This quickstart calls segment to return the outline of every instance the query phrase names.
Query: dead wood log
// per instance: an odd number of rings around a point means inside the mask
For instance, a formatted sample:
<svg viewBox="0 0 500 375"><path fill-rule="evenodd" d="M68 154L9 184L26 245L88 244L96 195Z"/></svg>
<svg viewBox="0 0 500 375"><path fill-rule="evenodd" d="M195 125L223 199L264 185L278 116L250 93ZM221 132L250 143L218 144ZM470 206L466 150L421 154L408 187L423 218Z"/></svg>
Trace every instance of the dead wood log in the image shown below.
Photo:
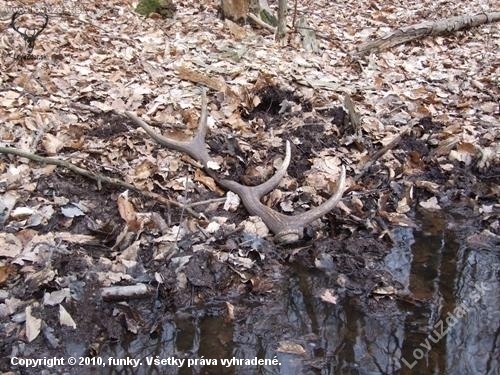
<svg viewBox="0 0 500 375"><path fill-rule="evenodd" d="M152 293L152 291L146 284L139 283L135 285L123 286L115 286L105 287L101 288L101 295L104 301L109 301L128 300L132 299L145 298L149 297Z"/></svg>
<svg viewBox="0 0 500 375"><path fill-rule="evenodd" d="M463 15L444 19L437 21L427 21L398 29L375 40L366 42L360 45L356 49L356 55L360 57L369 53L386 49L401 44L428 36L433 36L447 34L461 30L463 30L489 23L500 21L500 10L493 12L481 13L474 15Z"/></svg>

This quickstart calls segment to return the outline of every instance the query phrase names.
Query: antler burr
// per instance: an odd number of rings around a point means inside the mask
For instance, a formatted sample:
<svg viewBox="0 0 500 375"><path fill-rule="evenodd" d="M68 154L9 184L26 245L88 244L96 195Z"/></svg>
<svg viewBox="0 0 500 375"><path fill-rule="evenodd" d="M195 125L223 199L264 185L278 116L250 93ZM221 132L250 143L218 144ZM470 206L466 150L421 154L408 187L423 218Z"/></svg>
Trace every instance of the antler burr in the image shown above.
<svg viewBox="0 0 500 375"><path fill-rule="evenodd" d="M259 216L270 230L275 234L275 242L282 244L290 244L303 238L304 229L308 224L330 212L339 202L345 189L346 173L344 165L342 168L336 191L328 200L319 206L302 213L291 216L280 213L265 205L259 200L277 186L286 173L291 159L290 142L286 141L286 148L285 157L281 166L272 177L260 185L251 187L240 184L235 181L218 178L213 171L208 168L210 158L205 141L207 130L207 103L205 90L202 94L202 109L197 132L190 141L179 141L167 138L157 133L146 123L130 112L126 112L127 116L134 122L141 127L158 143L164 146L187 154L202 163L204 168L209 175L214 178L219 185L239 195L247 211L252 215Z"/></svg>

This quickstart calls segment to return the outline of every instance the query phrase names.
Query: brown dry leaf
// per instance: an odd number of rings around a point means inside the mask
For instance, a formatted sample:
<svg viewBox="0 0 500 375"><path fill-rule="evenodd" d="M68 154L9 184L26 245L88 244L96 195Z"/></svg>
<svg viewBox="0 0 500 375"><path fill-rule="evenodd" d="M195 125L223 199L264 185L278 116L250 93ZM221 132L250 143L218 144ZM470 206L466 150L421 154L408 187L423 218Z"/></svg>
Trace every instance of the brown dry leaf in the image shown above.
<svg viewBox="0 0 500 375"><path fill-rule="evenodd" d="M23 245L21 241L14 234L10 233L0 232L0 256L5 257L14 258L20 254L23 249Z"/></svg>
<svg viewBox="0 0 500 375"><path fill-rule="evenodd" d="M199 72L188 67L184 65L177 68L177 73L181 79L203 84L214 90L224 92L228 89L226 83L222 77L211 77L204 73Z"/></svg>
<svg viewBox="0 0 500 375"><path fill-rule="evenodd" d="M17 274L17 267L14 267L16 266L9 264L5 264L7 265L0 265L0 286L3 286L11 276Z"/></svg>
<svg viewBox="0 0 500 375"><path fill-rule="evenodd" d="M415 184L416 187L423 188L430 192L434 194L438 194L440 191L441 187L442 186L438 184L430 181L425 181L421 180L423 181L416 181Z"/></svg>
<svg viewBox="0 0 500 375"><path fill-rule="evenodd" d="M244 38L247 34L247 33L245 28L240 26L232 21L228 19L227 18L224 22L224 23L226 27L234 38L236 39L234 40L240 40Z"/></svg>
<svg viewBox="0 0 500 375"><path fill-rule="evenodd" d="M13 107L17 100L20 96L21 95L19 92L13 91L9 91L5 92L0 99L0 104L4 107Z"/></svg>
<svg viewBox="0 0 500 375"><path fill-rule="evenodd" d="M42 143L43 147L48 155L55 155L64 147L65 143L63 139L59 136L55 136L49 133L46 133L42 141Z"/></svg>
<svg viewBox="0 0 500 375"><path fill-rule="evenodd" d="M474 155L476 152L476 148L474 144L467 142L462 142L458 144L457 149L460 152L466 152L472 155Z"/></svg>
<svg viewBox="0 0 500 375"><path fill-rule="evenodd" d="M47 268L44 268L39 271L32 273L28 274L25 278L26 282L33 287L37 287L48 284L49 283L53 281L56 276L57 276L55 271L51 269Z"/></svg>
<svg viewBox="0 0 500 375"><path fill-rule="evenodd" d="M447 154L451 151L460 140L460 137L456 136L450 136L440 141L438 146L434 151L434 155L439 156Z"/></svg>
<svg viewBox="0 0 500 375"><path fill-rule="evenodd" d="M38 337L41 328L42 320L31 315L32 307L28 305L25 309L26 321L25 320L26 337L28 342L31 342Z"/></svg>
<svg viewBox="0 0 500 375"><path fill-rule="evenodd" d="M471 165L472 159L476 154L476 147L472 144L467 142L463 142L458 144L456 150L451 150L449 156L449 160L456 160L462 162L466 165Z"/></svg>
<svg viewBox="0 0 500 375"><path fill-rule="evenodd" d="M199 169L196 169L194 177L194 181L199 182L200 182L212 191L218 193L216 194L223 195L224 191L217 185L215 181L212 177L208 176Z"/></svg>
<svg viewBox="0 0 500 375"><path fill-rule="evenodd" d="M302 345L286 340L284 341L279 342L279 345L277 349L278 352L293 354L298 355L302 355L306 354L306 351Z"/></svg>
<svg viewBox="0 0 500 375"><path fill-rule="evenodd" d="M157 167L155 163L154 163L150 160L144 160L134 168L134 177L138 179L149 179L154 173L157 169Z"/></svg>
<svg viewBox="0 0 500 375"><path fill-rule="evenodd" d="M117 200L118 209L121 217L126 222L129 229L133 231L136 231L140 229L141 225L137 218L137 214L133 205L129 200L128 194L128 190L121 194L120 194Z"/></svg>
<svg viewBox="0 0 500 375"><path fill-rule="evenodd" d="M405 227L417 228L417 226L409 217L402 213L390 212L388 212L380 210L379 215L387 220L391 223L397 225Z"/></svg>

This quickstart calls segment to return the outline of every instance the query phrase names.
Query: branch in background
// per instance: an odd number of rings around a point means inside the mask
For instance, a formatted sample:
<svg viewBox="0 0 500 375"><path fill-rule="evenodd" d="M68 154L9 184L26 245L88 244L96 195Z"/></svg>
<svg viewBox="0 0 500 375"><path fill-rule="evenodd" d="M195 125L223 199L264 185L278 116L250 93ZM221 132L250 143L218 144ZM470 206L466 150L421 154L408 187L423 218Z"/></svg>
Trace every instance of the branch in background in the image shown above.
<svg viewBox="0 0 500 375"><path fill-rule="evenodd" d="M295 0L294 6L294 10L292 22L292 27L294 27L295 29L296 25L297 10L297 6L298 0Z"/></svg>
<svg viewBox="0 0 500 375"><path fill-rule="evenodd" d="M453 32L478 26L489 23L500 21L500 11L490 12L480 13L472 16L466 15L458 16L436 21L428 21L400 28L393 32L386 34L378 39L361 44L357 48L357 55L362 56L370 53L374 51L379 51L414 40L423 38L427 36L433 36L447 34Z"/></svg>

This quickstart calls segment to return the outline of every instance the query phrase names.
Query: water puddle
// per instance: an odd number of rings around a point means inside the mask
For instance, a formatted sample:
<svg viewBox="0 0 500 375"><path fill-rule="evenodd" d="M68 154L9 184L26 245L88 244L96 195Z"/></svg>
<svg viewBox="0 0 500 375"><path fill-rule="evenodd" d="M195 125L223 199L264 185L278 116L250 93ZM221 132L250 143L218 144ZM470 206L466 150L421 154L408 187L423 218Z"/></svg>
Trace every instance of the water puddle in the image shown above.
<svg viewBox="0 0 500 375"><path fill-rule="evenodd" d="M367 266L382 269L399 285L397 292L383 284L369 288L350 286L350 293L343 293L342 277L350 276L336 273L334 269L324 272L293 265L287 277L278 280L276 286L281 292L272 300L258 296L251 300L239 297L229 301L211 301L209 306L164 314L154 334L122 338L119 344L111 344L103 351L115 358L140 358L142 362L164 360L163 364L135 368L115 366L108 374L348 374L430 374L451 375L474 374L498 374L500 367L500 318L499 249L473 248L465 243L465 228L460 228L461 218L431 216L420 218L421 228L417 231L405 228L395 232L397 244L381 263ZM322 290L331 290L334 294L328 303L318 297ZM227 317L228 305L239 309L240 313L233 320ZM245 359L254 361L267 359L267 363L243 363ZM208 363L208 359L217 359L217 365ZM184 359L183 366L173 360ZM366 296L367 288L373 291Z"/></svg>

